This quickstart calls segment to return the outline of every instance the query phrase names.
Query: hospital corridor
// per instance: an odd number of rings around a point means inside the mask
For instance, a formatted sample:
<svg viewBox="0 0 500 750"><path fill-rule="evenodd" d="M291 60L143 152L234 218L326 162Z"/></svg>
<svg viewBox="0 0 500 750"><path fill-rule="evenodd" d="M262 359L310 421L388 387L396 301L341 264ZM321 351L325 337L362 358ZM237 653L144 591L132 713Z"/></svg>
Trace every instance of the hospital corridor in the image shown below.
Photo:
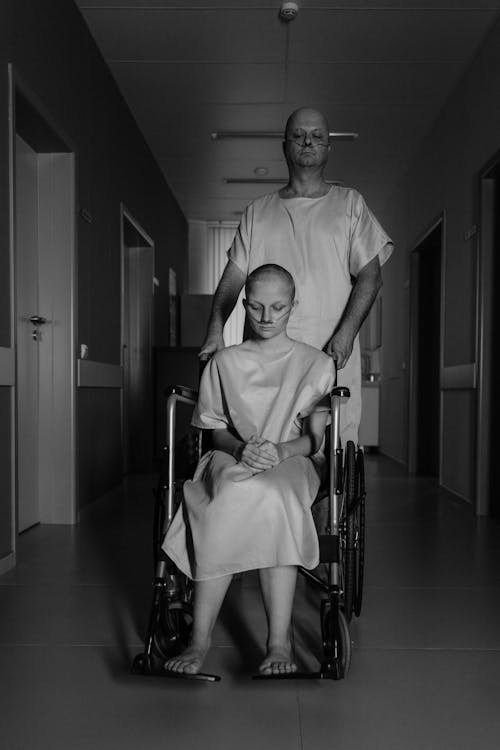
<svg viewBox="0 0 500 750"><path fill-rule="evenodd" d="M498 371L500 356L500 0L3 0L0 4L0 750L470 750L500 747L500 499ZM323 504L314 507L321 473Z"/></svg>

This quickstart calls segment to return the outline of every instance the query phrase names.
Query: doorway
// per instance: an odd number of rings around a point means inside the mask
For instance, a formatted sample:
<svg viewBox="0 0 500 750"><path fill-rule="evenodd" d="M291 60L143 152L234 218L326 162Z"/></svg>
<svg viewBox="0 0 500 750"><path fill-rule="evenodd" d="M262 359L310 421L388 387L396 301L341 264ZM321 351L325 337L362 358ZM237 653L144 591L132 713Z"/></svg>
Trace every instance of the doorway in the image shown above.
<svg viewBox="0 0 500 750"><path fill-rule="evenodd" d="M153 457L153 425L154 391L152 358L153 340L154 248L154 242L126 209L122 206L121 211L122 263L122 361L124 381L122 403L123 473L148 473L152 471Z"/></svg>
<svg viewBox="0 0 500 750"><path fill-rule="evenodd" d="M500 364L500 300L497 291L500 280L500 154L497 154L481 172L479 184L480 208L480 234L478 268L477 316L478 320L477 343L478 385L477 418L477 451L475 513L479 515L500 516L500 476L495 462L500 446L500 433L498 429L500 414L500 397L496 387L498 368Z"/></svg>
<svg viewBox="0 0 500 750"><path fill-rule="evenodd" d="M16 473L17 529L19 534L39 523L76 523L75 455L74 290L75 209L74 170L74 154L23 91L12 85L13 129L11 135L13 217L14 221L14 264L16 360Z"/></svg>
<svg viewBox="0 0 500 750"><path fill-rule="evenodd" d="M440 478L441 404L440 382L442 307L442 270L443 223L441 218L418 244L412 252L410 262L411 309L410 318L410 388L409 401L410 407L409 430L409 470L413 473Z"/></svg>

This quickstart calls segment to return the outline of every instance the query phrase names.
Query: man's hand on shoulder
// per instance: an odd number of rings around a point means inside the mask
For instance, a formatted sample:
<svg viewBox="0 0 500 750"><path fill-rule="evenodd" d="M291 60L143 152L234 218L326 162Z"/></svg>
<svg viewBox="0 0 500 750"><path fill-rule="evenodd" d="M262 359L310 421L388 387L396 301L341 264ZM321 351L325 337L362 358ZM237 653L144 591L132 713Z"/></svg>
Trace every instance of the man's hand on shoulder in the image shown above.
<svg viewBox="0 0 500 750"><path fill-rule="evenodd" d="M224 341L222 332L211 332L209 331L202 345L198 356L200 360L208 360L218 351L224 348Z"/></svg>
<svg viewBox="0 0 500 750"><path fill-rule="evenodd" d="M342 369L346 364L352 352L354 342L354 338L347 334L339 330L336 334L334 334L327 344L325 348L326 353L336 361L338 369Z"/></svg>

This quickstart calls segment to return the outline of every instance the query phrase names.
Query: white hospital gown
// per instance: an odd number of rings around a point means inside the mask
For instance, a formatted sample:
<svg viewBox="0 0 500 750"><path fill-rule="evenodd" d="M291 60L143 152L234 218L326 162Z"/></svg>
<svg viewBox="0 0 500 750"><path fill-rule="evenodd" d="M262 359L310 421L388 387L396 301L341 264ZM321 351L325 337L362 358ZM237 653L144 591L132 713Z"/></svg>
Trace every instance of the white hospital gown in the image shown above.
<svg viewBox="0 0 500 750"><path fill-rule="evenodd" d="M266 471L252 475L249 470L227 453L215 450L204 455L198 464L193 480L184 483L184 505L180 507L165 538L163 549L183 573L196 580L210 579L247 570L287 565L301 565L307 568L315 567L319 560L317 535L310 509L318 490L320 482L316 464L321 463L321 455L317 453L313 460L302 456L295 456ZM296 341L288 353L280 357L257 356L251 341L217 352L205 369L200 386L199 400L193 416L193 425L210 429L226 428L246 443L254 434L276 443L293 439L301 435L301 419L318 409L325 408L325 399L333 386L334 370L331 359L312 347Z"/></svg>
<svg viewBox="0 0 500 750"><path fill-rule="evenodd" d="M326 195L318 198L296 198L282 199L277 192L266 195L254 201L245 210L228 256L246 275L264 263L276 263L287 269L295 280L298 304L290 319L287 330L290 337L322 349L331 337L341 319L352 289L352 280L367 263L378 255L382 266L392 252L393 244L370 211L361 195L354 190L333 185ZM345 367L339 371L338 382L350 388L351 397L341 412L341 433L343 441L352 440L356 443L361 413L361 371L359 341L356 337L352 353Z"/></svg>

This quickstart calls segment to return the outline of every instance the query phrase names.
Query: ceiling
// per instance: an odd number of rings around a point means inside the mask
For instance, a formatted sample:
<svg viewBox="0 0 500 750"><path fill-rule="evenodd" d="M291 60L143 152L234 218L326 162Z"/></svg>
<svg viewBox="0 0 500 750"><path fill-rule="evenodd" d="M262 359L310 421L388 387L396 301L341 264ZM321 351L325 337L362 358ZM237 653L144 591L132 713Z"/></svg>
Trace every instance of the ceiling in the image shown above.
<svg viewBox="0 0 500 750"><path fill-rule="evenodd" d="M325 112L333 130L359 132L357 141L334 143L326 177L360 189L376 212L382 208L396 182L498 16L499 0L299 0L299 16L289 24L278 19L279 0L76 0L79 7L138 124L188 220L235 221L248 201L279 185L226 184L224 178L255 178L255 168L266 167L270 178L287 177L280 140L211 140L210 133L219 130L281 130L289 113L298 106L312 106Z"/></svg>

